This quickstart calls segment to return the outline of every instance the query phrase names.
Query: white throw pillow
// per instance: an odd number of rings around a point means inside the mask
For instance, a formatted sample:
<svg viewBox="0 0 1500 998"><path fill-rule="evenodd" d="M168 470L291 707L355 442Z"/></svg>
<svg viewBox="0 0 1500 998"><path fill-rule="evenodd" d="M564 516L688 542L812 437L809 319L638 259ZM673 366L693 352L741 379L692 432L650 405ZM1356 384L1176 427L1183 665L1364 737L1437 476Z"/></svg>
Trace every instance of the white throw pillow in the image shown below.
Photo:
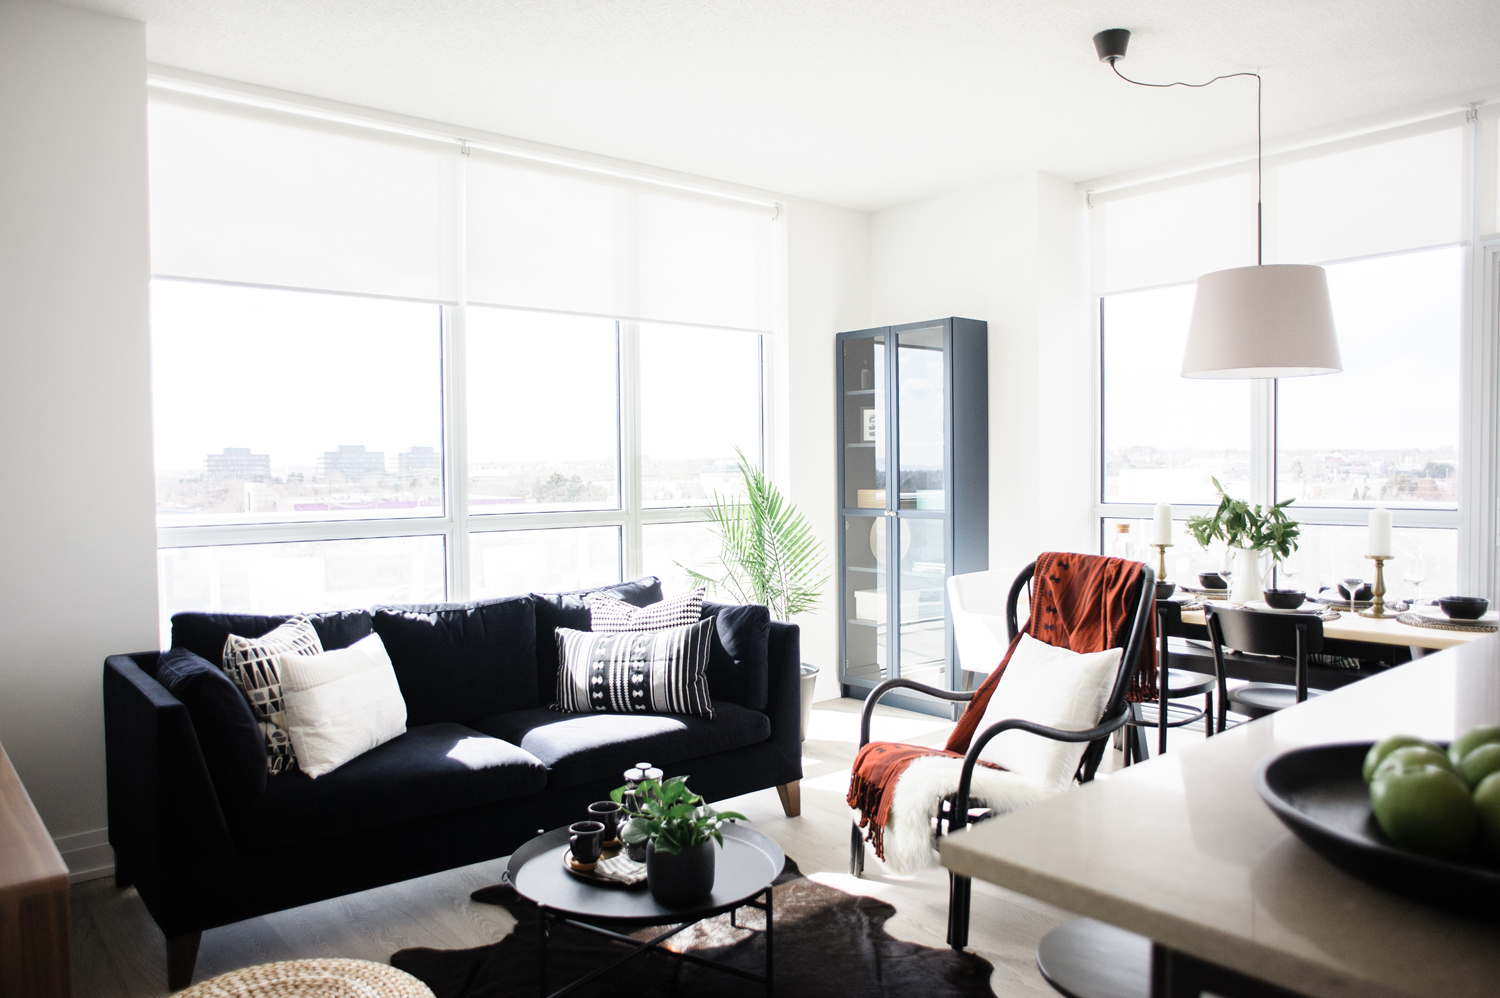
<svg viewBox="0 0 1500 998"><path fill-rule="evenodd" d="M1081 654L1042 642L1025 632L991 697L975 734L1000 721L1017 717L1062 730L1086 730L1098 724L1115 682L1122 650L1116 647L1099 653ZM1062 790L1072 778L1087 744L1057 741L1027 732L1011 730L994 737L981 752L979 758L1031 779L1052 790Z"/></svg>
<svg viewBox="0 0 1500 998"><path fill-rule="evenodd" d="M349 647L312 656L284 655L280 660L281 689L291 740L299 768L314 779L405 732L407 711L392 664L378 634L372 634Z"/></svg>

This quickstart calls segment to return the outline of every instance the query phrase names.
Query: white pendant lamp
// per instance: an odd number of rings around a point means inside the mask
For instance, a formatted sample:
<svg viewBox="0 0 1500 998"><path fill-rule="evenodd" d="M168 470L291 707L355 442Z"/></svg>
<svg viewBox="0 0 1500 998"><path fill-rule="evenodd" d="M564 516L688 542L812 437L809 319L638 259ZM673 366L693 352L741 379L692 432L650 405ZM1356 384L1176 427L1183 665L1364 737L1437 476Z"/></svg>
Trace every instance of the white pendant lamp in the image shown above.
<svg viewBox="0 0 1500 998"><path fill-rule="evenodd" d="M1143 83L1124 77L1115 64L1124 57L1131 33L1125 29L1111 29L1094 35L1096 53L1120 78L1137 85L1157 87L1204 87L1221 79L1249 75L1257 80L1257 265L1208 273L1199 278L1181 376L1200 379L1267 379L1339 373L1342 369L1325 270L1313 265L1263 265L1260 190L1261 157L1259 73L1228 73L1203 83Z"/></svg>

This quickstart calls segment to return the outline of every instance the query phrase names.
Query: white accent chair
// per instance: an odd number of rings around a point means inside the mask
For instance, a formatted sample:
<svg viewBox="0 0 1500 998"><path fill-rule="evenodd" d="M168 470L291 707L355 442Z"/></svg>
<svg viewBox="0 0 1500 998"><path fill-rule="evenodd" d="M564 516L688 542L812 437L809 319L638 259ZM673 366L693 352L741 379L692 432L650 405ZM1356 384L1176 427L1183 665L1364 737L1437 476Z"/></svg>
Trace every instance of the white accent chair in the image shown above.
<svg viewBox="0 0 1500 998"><path fill-rule="evenodd" d="M953 619L954 641L960 667L964 670L963 690L970 691L1001 662L1010 643L1006 617L1006 603L1013 575L992 570L951 576L946 581L949 606Z"/></svg>

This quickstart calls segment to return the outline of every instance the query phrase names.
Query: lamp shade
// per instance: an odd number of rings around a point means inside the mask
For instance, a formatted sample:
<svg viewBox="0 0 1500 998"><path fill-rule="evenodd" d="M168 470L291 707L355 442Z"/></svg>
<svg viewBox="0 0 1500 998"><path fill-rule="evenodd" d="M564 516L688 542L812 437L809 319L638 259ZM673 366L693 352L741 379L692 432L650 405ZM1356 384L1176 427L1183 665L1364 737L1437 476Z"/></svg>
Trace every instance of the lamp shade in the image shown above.
<svg viewBox="0 0 1500 998"><path fill-rule="evenodd" d="M1182 368L1182 377L1209 379L1254 379L1294 377L1335 373L1342 370L1325 270L1313 265L1266 265L1229 269L1200 276Z"/></svg>

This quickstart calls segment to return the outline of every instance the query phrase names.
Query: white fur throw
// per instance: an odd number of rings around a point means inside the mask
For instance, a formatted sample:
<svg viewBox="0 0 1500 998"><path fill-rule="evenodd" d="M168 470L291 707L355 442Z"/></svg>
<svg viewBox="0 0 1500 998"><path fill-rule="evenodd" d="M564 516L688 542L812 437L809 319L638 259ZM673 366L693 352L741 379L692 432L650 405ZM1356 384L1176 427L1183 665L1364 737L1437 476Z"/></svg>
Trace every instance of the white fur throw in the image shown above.
<svg viewBox="0 0 1500 998"><path fill-rule="evenodd" d="M938 855L934 847L934 818L944 797L957 793L963 759L944 756L927 756L913 760L898 779L884 831L884 857L886 866L894 873L912 873L937 864ZM998 813L1004 813L1033 803L1057 791L1050 791L1039 782L1008 771L977 765L972 776L971 795Z"/></svg>

